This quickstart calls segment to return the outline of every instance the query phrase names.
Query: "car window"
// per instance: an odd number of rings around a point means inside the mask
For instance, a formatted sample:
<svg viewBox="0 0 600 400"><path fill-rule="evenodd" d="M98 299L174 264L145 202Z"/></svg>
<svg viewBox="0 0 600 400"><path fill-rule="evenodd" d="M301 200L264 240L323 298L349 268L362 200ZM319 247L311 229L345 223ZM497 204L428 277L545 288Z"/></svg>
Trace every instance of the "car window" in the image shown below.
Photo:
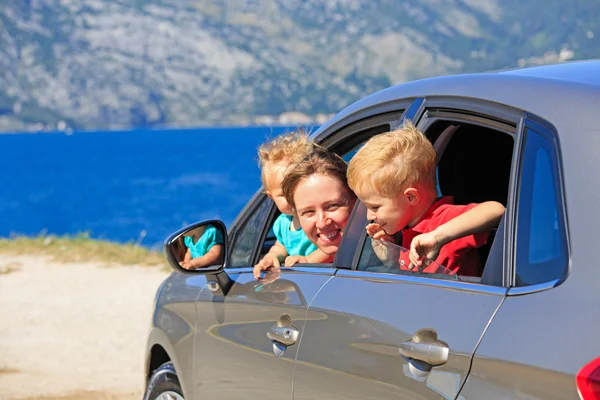
<svg viewBox="0 0 600 400"><path fill-rule="evenodd" d="M517 219L516 266L516 286L524 286L542 283L560 278L567 272L567 249L564 225L562 221L560 195L555 157L551 143L539 133L529 129L526 138L520 182Z"/></svg>
<svg viewBox="0 0 600 400"><path fill-rule="evenodd" d="M433 144L449 126L457 123L447 120L439 119L424 130L426 135L438 151L437 186L438 197L451 196L454 205L466 205L488 201L496 201L507 207L514 146L514 137L508 133L483 124L487 121L482 119L481 123L475 124L466 121L461 123L448 140L442 151ZM502 285L503 251L490 252L492 248L503 248L504 237L496 235L498 227L494 227L487 234L484 243L480 242L479 247L470 249L455 260L454 271L458 268L459 277L451 277L437 274L422 276L443 279L458 279L473 282L482 282L482 275L486 274L486 284ZM356 269L364 271L406 274L404 270L394 265L387 265L378 258L372 247L372 242L364 236ZM490 279L491 275L500 277L500 279ZM452 261L439 258L442 263ZM489 264L495 266L486 271Z"/></svg>
<svg viewBox="0 0 600 400"><path fill-rule="evenodd" d="M409 275L452 280L460 280L456 274L432 260L425 259L423 265L419 267L411 265L408 257L409 249L391 243L373 239L368 237L359 261L359 270L371 272L378 272Z"/></svg>
<svg viewBox="0 0 600 400"><path fill-rule="evenodd" d="M274 203L265 196L259 205L253 210L241 229L238 232L230 254L230 260L228 266L230 268L248 267L254 265L253 257L263 229Z"/></svg>

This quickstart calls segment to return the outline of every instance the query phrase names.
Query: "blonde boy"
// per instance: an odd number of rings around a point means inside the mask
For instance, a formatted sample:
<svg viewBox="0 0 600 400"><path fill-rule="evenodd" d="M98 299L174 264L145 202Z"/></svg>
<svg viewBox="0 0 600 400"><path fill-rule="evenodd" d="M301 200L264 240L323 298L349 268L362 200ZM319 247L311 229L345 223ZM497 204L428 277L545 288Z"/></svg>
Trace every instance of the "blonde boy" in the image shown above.
<svg viewBox="0 0 600 400"><path fill-rule="evenodd" d="M367 218L372 222L367 225L367 233L372 238L394 243L410 249L409 255L402 255L399 261L401 269L410 269L415 266L421 266L424 258L433 260L459 275L481 276L481 266L475 249L485 244L490 229L498 224L504 212L504 205L492 201L479 204L453 205L451 196L437 198L436 179L436 153L429 140L408 121L401 128L371 138L356 154L348 165L348 184L368 209Z"/></svg>
<svg viewBox="0 0 600 400"><path fill-rule="evenodd" d="M330 257L317 248L308 238L302 230L298 219L293 208L286 200L282 190L282 181L289 166L302 160L313 151L315 144L309 140L307 132L298 130L277 137L261 146L258 151L259 161L261 168L261 179L266 193L275 203L281 214L275 221L273 228L277 241L263 258L254 268L254 276L260 278L260 271L272 267L280 267L281 262L285 260L284 265L289 267L297 263L319 263L328 261Z"/></svg>

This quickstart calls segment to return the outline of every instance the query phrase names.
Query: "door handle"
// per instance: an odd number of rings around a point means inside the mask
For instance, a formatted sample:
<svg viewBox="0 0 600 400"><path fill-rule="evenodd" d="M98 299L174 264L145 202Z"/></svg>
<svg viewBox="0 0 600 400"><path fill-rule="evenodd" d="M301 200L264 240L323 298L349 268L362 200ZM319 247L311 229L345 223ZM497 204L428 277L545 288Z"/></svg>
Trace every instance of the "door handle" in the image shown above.
<svg viewBox="0 0 600 400"><path fill-rule="evenodd" d="M448 343L438 340L437 333L433 330L427 329L423 329L416 332L411 339L401 343L399 346L399 353L404 357L410 360L418 360L430 367L428 368L445 364L448 360L449 350Z"/></svg>
<svg viewBox="0 0 600 400"><path fill-rule="evenodd" d="M287 347L292 345L296 343L298 338L299 334L298 330L293 326L289 326L281 327L275 325L268 331L267 336L271 341L277 342Z"/></svg>
<svg viewBox="0 0 600 400"><path fill-rule="evenodd" d="M273 343L273 352L276 357L281 357L289 346L294 345L297 341L299 336L299 332L296 327L292 324L291 317L286 314L281 316L275 325L271 327L267 333L267 337Z"/></svg>

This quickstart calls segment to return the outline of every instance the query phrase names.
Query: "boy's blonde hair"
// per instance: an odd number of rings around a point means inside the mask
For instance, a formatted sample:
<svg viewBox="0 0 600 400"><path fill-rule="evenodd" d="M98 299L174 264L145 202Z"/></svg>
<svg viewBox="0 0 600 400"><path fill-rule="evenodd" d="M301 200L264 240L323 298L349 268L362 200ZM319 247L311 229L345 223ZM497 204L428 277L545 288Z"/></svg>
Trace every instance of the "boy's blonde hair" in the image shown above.
<svg viewBox="0 0 600 400"><path fill-rule="evenodd" d="M393 131L372 137L356 154L350 161L348 169L348 184L353 191L371 190L381 196L389 198L396 197L409 187L416 184L423 184L432 191L436 191L436 153L431 143L410 121L406 120L402 127Z"/></svg>
<svg viewBox="0 0 600 400"><path fill-rule="evenodd" d="M259 165L261 169L261 178L264 188L268 189L267 181L268 180L266 164L274 165L287 164L286 167L290 164L296 163L302 160L310 154L316 145L309 139L309 132L301 128L278 136L273 139L261 145L258 150L258 155Z"/></svg>

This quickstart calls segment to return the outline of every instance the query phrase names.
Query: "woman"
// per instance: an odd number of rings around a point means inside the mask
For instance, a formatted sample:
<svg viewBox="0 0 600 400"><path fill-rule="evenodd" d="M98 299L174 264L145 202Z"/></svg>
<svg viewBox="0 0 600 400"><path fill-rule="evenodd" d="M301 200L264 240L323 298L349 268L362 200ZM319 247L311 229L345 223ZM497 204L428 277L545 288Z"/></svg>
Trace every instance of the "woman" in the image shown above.
<svg viewBox="0 0 600 400"><path fill-rule="evenodd" d="M348 186L346 177L347 163L336 154L319 147L302 161L296 164L288 170L282 184L283 192L286 199L292 206L297 214L302 228L308 237L317 247L330 256L328 262L332 262L340 244L344 230L356 200L356 196Z"/></svg>

